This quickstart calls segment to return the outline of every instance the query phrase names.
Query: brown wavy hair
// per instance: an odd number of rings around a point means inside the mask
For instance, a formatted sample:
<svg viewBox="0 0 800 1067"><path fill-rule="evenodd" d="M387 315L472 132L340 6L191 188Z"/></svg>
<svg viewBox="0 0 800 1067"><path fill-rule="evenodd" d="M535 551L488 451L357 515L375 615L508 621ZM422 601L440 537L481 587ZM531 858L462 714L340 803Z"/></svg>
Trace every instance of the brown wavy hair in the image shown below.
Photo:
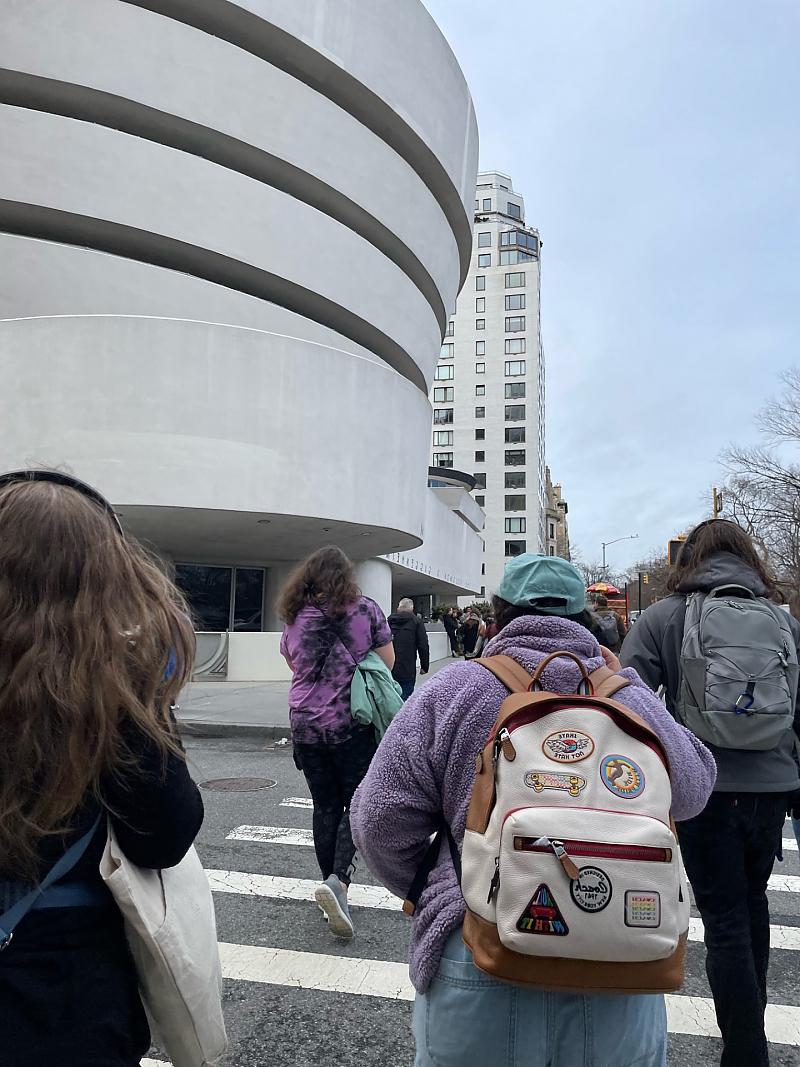
<svg viewBox="0 0 800 1067"><path fill-rule="evenodd" d="M356 581L354 565L341 549L335 546L326 546L315 552L293 570L282 589L278 603L278 613L283 620L290 624L294 622L302 608L309 604L323 606L330 614L338 614L362 595Z"/></svg>
<svg viewBox="0 0 800 1067"><path fill-rule="evenodd" d="M776 581L757 551L748 533L736 523L726 519L712 519L701 523L692 530L681 547L675 564L671 570L666 583L667 592L680 592L684 582L692 578L701 565L714 555L724 552L732 554L750 566L759 576L766 588L769 596L775 597L777 593Z"/></svg>
<svg viewBox="0 0 800 1067"><path fill-rule="evenodd" d="M35 878L38 872L37 847L47 836L69 832L71 820L85 800L101 798L102 779L135 772L136 756L125 739L139 733L154 741L165 759L169 751L181 753L168 708L191 675L196 641L182 596L137 542L122 537L107 512L77 489L44 481L13 483L0 487L0 868L6 877ZM177 667L168 679L164 676L174 652Z"/></svg>

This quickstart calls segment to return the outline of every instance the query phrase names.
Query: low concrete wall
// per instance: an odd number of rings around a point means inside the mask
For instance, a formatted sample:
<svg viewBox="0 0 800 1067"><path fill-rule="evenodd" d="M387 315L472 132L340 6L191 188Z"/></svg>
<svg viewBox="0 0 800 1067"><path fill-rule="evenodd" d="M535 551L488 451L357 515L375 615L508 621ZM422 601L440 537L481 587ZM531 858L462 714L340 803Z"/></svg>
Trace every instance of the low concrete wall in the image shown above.
<svg viewBox="0 0 800 1067"><path fill-rule="evenodd" d="M280 652L281 632L262 632L242 633L232 632L227 635L228 641L227 670L215 671L215 677L232 682L249 682L260 681L267 682L290 681L291 674ZM432 662L449 657L450 651L447 636L443 630L436 630L428 633ZM214 637L218 639L220 635L198 635L202 637Z"/></svg>
<svg viewBox="0 0 800 1067"><path fill-rule="evenodd" d="M280 653L281 632L264 632L240 633L232 632L229 636L229 647L227 681L289 681L292 675Z"/></svg>

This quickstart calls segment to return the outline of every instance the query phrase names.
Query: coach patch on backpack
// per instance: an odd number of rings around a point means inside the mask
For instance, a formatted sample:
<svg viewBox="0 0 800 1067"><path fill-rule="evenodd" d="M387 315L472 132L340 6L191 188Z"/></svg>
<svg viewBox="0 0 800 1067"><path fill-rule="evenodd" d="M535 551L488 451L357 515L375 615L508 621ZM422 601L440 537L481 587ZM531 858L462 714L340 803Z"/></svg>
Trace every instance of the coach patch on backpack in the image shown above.
<svg viewBox="0 0 800 1067"><path fill-rule="evenodd" d="M594 752L595 746L593 739L584 732L572 730L560 730L549 735L542 743L542 751L548 758L561 763L569 763L578 762L587 758Z"/></svg>
<svg viewBox="0 0 800 1067"><path fill-rule="evenodd" d="M570 931L547 884L540 884L530 902L517 923L517 929L526 933L559 936L566 936Z"/></svg>
<svg viewBox="0 0 800 1067"><path fill-rule="evenodd" d="M612 895L612 884L606 872L596 866L585 866L580 868L578 878L571 881L570 890L572 898L577 907L586 912L595 913L602 911L610 902Z"/></svg>
<svg viewBox="0 0 800 1067"><path fill-rule="evenodd" d="M605 757L601 762L600 769L600 776L603 783L610 792L619 797L629 799L635 798L641 795L645 787L645 776L640 766L631 758L616 754Z"/></svg>
<svg viewBox="0 0 800 1067"><path fill-rule="evenodd" d="M532 771L525 774L525 784L540 794L544 790L567 791L571 797L577 797L585 788L587 784L586 779L579 775L565 772Z"/></svg>

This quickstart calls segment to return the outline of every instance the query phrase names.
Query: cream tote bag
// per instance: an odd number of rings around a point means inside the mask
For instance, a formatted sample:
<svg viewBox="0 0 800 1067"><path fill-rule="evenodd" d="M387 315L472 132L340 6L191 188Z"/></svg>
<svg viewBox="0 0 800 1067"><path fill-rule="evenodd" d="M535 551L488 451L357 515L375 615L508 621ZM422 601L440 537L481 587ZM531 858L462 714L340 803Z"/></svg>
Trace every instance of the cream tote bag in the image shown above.
<svg viewBox="0 0 800 1067"><path fill-rule="evenodd" d="M123 915L127 938L139 979L140 993L155 1042L170 1056L174 1067L212 1067L227 1050L227 1041L221 1004L222 980L212 894L198 856L193 846L177 866L160 871L141 868L129 862L120 848L109 819L107 844L100 865L100 873Z"/></svg>

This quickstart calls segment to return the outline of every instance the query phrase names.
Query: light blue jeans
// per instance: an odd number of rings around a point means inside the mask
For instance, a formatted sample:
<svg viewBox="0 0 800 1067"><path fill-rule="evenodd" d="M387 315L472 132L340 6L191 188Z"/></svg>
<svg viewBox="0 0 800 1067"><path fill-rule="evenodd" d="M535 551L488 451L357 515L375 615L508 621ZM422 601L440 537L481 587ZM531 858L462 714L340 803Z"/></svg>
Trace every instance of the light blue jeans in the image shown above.
<svg viewBox="0 0 800 1067"><path fill-rule="evenodd" d="M463 944L460 927L448 939L436 977L425 994L417 994L412 1021L417 1050L414 1067L665 1067L667 1034L665 1002L662 995L617 996L552 993L510 985L485 975L474 966L469 949Z"/></svg>

